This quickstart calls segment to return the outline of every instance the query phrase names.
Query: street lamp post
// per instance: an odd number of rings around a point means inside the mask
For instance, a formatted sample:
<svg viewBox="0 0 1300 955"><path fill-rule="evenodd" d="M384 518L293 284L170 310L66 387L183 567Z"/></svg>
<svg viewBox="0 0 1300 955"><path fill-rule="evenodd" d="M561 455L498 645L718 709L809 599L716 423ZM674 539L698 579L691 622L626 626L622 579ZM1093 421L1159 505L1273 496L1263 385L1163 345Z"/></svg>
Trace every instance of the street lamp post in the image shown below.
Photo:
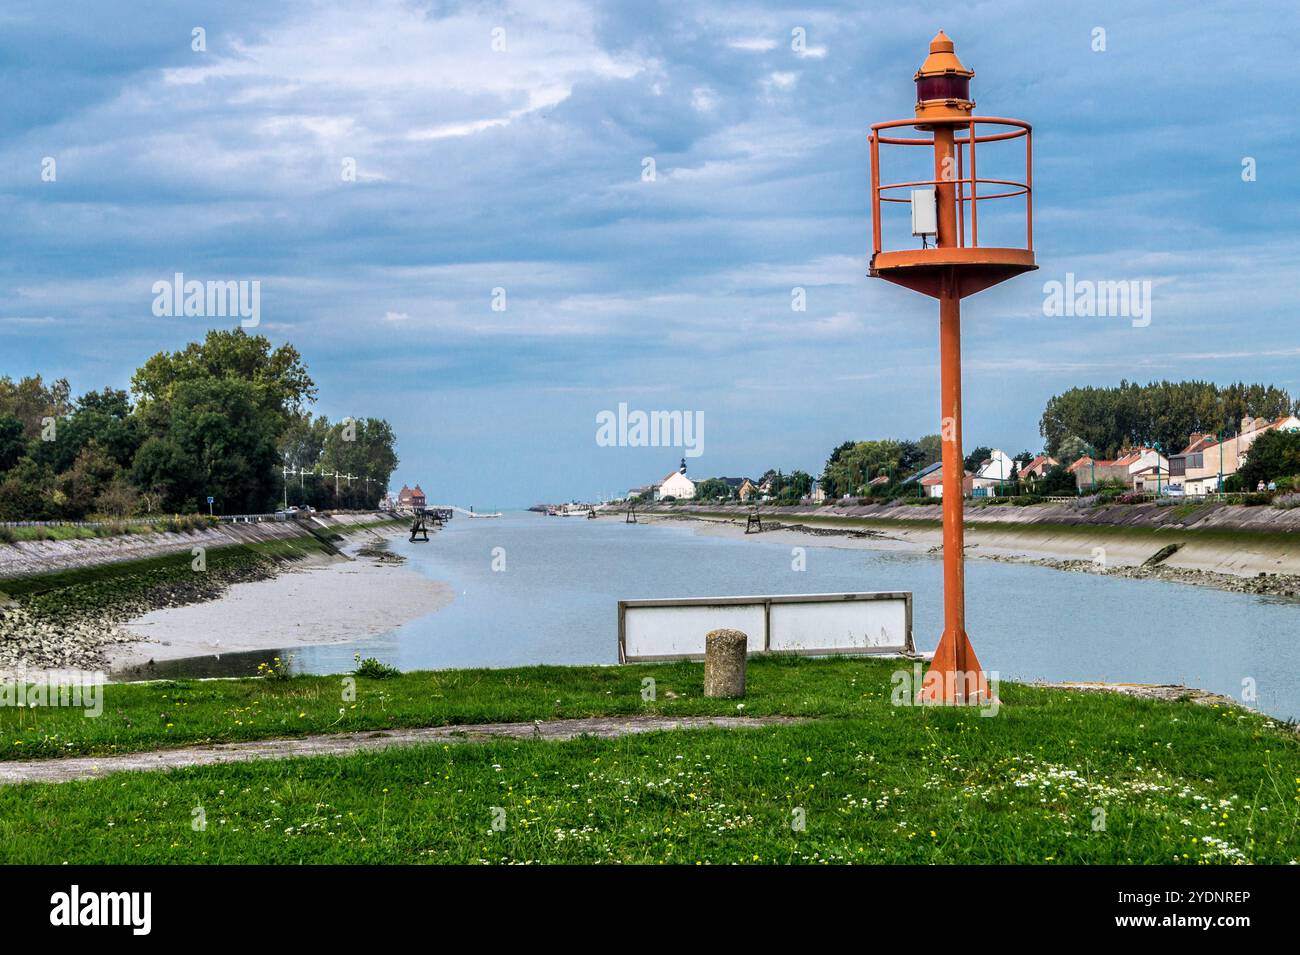
<svg viewBox="0 0 1300 955"><path fill-rule="evenodd" d="M1223 492L1223 469L1224 437L1225 433L1224 429L1220 429L1217 434L1219 449L1219 473L1216 491L1221 495Z"/></svg>

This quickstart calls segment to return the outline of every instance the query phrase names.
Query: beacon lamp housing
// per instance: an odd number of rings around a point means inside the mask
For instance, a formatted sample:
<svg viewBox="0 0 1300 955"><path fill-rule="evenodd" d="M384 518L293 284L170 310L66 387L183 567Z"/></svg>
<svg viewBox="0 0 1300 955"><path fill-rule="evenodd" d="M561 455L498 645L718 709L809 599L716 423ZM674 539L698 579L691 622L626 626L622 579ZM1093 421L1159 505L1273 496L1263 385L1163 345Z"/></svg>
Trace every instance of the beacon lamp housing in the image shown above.
<svg viewBox="0 0 1300 955"><path fill-rule="evenodd" d="M912 290L938 298L952 293L961 299L1036 268L1032 222L1032 129L1021 120L974 115L969 85L974 74L955 55L953 41L940 31L929 44L929 55L914 76L918 98L914 117L872 124L870 138L872 241L871 275ZM883 182L880 170L881 151L917 148L936 154L934 179L913 177L902 182ZM989 146L1024 141L1024 179L980 176L977 161ZM881 212L893 204L910 204L912 238L920 240L921 248L885 248ZM1007 229L1014 230L1017 216L1000 215L981 237L979 224L988 201L998 203L1018 197L1025 199L1023 244L1016 243ZM951 170L941 169L941 150L953 159Z"/></svg>
<svg viewBox="0 0 1300 955"><path fill-rule="evenodd" d="M975 72L967 69L956 56L953 41L940 31L931 42L928 56L914 77L917 90L915 113L917 120L965 120L972 114L975 104L970 95L970 82Z"/></svg>

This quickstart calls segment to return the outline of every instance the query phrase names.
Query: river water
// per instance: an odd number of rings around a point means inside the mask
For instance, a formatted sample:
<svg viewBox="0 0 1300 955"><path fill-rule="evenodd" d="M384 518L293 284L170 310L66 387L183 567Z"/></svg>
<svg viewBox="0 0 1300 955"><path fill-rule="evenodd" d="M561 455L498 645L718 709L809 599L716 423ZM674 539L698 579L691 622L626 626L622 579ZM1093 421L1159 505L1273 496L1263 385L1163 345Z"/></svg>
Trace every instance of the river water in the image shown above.
<svg viewBox="0 0 1300 955"><path fill-rule="evenodd" d="M354 667L354 653L375 657L404 669L616 662L617 656L617 600L634 598L887 590L914 592L914 640L919 650L935 648L942 619L942 561L928 556L817 546L813 537L806 546L806 570L794 571L791 546L754 538L737 540L698 535L689 527L510 513L500 519L454 519L428 543L393 543L412 568L451 585L457 594L453 604L385 635L360 642L293 650L295 668L309 673L346 672ZM967 564L967 626L983 666L1009 680L1084 680L1184 684L1242 699L1243 681L1255 681L1258 709L1284 718L1300 719L1300 602L1159 582L1120 579L972 559Z"/></svg>

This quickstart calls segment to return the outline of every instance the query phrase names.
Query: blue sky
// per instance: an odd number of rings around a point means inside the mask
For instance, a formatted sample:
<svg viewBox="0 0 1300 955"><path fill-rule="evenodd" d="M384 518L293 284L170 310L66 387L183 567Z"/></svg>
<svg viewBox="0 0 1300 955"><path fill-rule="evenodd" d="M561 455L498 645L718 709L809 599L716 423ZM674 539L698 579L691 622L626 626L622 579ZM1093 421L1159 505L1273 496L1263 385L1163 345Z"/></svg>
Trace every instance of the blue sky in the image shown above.
<svg viewBox="0 0 1300 955"><path fill-rule="evenodd" d="M692 476L757 474L770 467L819 471L830 448L847 438L914 437L937 429L937 311L932 301L865 276L869 247L867 126L911 114L913 74L940 27L956 41L982 115L1016 116L1035 124L1035 236L1041 270L964 302L966 444L1038 449L1037 423L1047 397L1070 386L1167 377L1270 381L1300 395L1300 335L1296 328L1299 197L1289 90L1300 14L1291 2L1220 5L1102 3L820 4L802 7L757 3L123 3L6 4L0 15L0 374L68 376L76 392L126 382L144 357L200 337L222 319L154 317L151 286L178 271L193 279L261 281L261 334L297 345L321 388L320 413L387 416L399 434L399 483L420 481L434 500L493 508L621 491L667 474L681 454L674 449L598 447L595 415L618 407L702 413L704 454L689 461ZM1043 316L1043 283L1070 273L1084 279L1152 281L1152 322ZM807 311L790 310L792 287L807 289ZM56 159L57 180L42 181L43 158ZM506 311L491 310L494 288L506 289ZM1241 179L1244 157L1255 159L1256 181ZM206 51L192 50L193 28L205 30ZM644 158L655 159L655 181L642 181Z"/></svg>

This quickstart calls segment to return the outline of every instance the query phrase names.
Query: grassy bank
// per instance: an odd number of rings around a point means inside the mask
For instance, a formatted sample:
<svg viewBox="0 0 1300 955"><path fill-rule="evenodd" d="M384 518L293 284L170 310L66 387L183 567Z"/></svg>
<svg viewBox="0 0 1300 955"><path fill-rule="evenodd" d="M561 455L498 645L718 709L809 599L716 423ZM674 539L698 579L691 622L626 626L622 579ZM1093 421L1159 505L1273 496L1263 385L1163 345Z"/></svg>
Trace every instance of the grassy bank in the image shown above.
<svg viewBox="0 0 1300 955"><path fill-rule="evenodd" d="M752 730L708 730L564 743L508 741L186 769L166 774L123 774L96 781L0 788L0 859L9 862L825 862L1290 862L1300 856L1300 743L1291 729L1244 710L1004 685L999 713L891 705L893 660L753 659L744 713L811 716L809 723ZM111 686L99 720L60 710L0 711L4 757L117 752L205 740L235 740L333 730L634 713L737 713L736 703L703 699L701 665L683 664L418 673L357 683L355 700L346 701L339 676ZM655 679L655 701L641 698L646 677Z"/></svg>
<svg viewBox="0 0 1300 955"><path fill-rule="evenodd" d="M216 526L218 522L204 515L180 515L156 520L109 521L91 526L72 524L61 524L22 526L0 525L0 543L43 541L77 540L171 532L180 532Z"/></svg>
<svg viewBox="0 0 1300 955"><path fill-rule="evenodd" d="M19 599L32 608L50 614L104 611L109 613L120 604L133 604L159 588L194 583L191 552L180 551L149 558L96 565L37 575L0 580L0 596ZM207 571L217 577L245 577L264 575L278 564L334 553L328 541L367 530L386 530L407 524L401 520L389 520L367 524L348 524L326 529L312 528L312 532L296 537L207 547L205 554Z"/></svg>
<svg viewBox="0 0 1300 955"><path fill-rule="evenodd" d="M25 526L0 525L0 544L19 542L81 540L136 535L184 532L221 526L217 520L203 515L187 515L157 520L108 522L92 526L84 526L73 524L60 524ZM409 520L391 519L367 524L340 524L330 529L345 536L361 530L408 526Z"/></svg>
<svg viewBox="0 0 1300 955"><path fill-rule="evenodd" d="M196 596L237 579L252 579L270 572L276 564L329 553L321 542L310 536L212 547L205 550L206 574L195 573L192 554L186 551L149 558L98 565L0 581L0 595L17 599L24 607L49 619L90 614L109 617L165 593L174 598L179 590L194 591Z"/></svg>

